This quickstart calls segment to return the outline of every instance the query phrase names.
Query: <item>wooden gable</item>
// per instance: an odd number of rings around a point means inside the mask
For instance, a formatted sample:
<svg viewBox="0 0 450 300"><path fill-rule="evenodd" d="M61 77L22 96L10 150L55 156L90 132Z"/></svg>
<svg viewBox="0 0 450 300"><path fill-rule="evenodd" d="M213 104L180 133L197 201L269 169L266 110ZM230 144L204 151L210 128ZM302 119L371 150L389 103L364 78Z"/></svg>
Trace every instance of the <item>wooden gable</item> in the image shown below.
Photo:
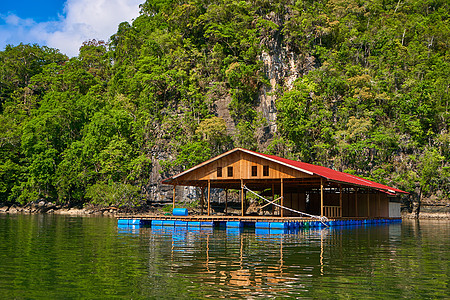
<svg viewBox="0 0 450 300"><path fill-rule="evenodd" d="M221 180L258 179L274 179L307 178L314 177L306 173L270 160L266 158L255 155L238 150L218 158L190 171L189 170L177 176L176 181L180 183L186 181L192 182L193 181Z"/></svg>

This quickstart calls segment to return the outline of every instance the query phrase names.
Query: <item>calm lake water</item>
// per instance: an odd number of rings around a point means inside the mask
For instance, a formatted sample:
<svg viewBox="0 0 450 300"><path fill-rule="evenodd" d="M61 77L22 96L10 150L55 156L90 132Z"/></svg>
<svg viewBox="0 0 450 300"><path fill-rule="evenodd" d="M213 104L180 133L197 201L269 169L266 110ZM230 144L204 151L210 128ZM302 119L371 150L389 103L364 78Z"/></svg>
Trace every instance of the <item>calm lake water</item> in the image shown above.
<svg viewBox="0 0 450 300"><path fill-rule="evenodd" d="M141 299L268 298L335 299L346 298L381 299L404 298L450 299L450 221L405 221L401 224L393 224L301 231L296 234L256 234L254 230L230 231L223 229L188 231L184 230L143 228L136 230L120 230L115 219L102 217L72 217L48 215L0 215L0 294L2 299L115 299Z"/></svg>

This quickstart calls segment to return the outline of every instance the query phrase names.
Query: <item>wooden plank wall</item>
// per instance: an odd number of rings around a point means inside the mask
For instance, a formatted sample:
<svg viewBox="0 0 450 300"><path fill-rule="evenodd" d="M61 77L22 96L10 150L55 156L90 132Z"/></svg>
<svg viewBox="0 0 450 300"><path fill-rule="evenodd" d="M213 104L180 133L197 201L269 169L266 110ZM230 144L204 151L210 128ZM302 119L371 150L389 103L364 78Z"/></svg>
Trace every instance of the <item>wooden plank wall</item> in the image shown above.
<svg viewBox="0 0 450 300"><path fill-rule="evenodd" d="M367 194L359 193L357 194L358 202L358 215L356 215L355 198L355 193L343 193L342 198L342 202L343 206L342 211L343 217L385 217L389 217L389 200L386 194L382 193L369 193L369 203L370 207L369 212L369 216L367 214ZM320 193L310 193L309 196L310 201L307 209L306 197L306 193L285 193L284 205L295 210L316 215L320 215ZM339 193L324 193L324 202L325 206L339 206ZM284 212L284 216L299 216L299 214L286 210Z"/></svg>
<svg viewBox="0 0 450 300"><path fill-rule="evenodd" d="M356 214L355 197L355 193L343 193L343 217L367 217L367 194L363 193L357 193L357 201L358 214ZM369 193L369 217L388 217L389 213L389 201L387 195L383 193Z"/></svg>
<svg viewBox="0 0 450 300"><path fill-rule="evenodd" d="M310 193L309 196L309 204L308 213L315 215L319 215L321 214L320 199L320 193Z"/></svg>
<svg viewBox="0 0 450 300"><path fill-rule="evenodd" d="M235 152L228 155L199 168L179 177L178 180L209 180L244 179L270 179L293 178L308 178L312 176L302 172L268 160L260 157L255 156L242 152ZM269 166L269 176L263 176L263 166ZM252 166L257 166L257 176L252 176ZM227 167L233 167L233 176L228 176ZM218 178L217 175L217 168L222 167L222 177Z"/></svg>
<svg viewBox="0 0 450 300"><path fill-rule="evenodd" d="M284 201L284 205L295 210L303 212L306 212L306 195L303 193L286 193L285 196ZM291 212L292 211L285 210L284 215L287 216L301 216L297 213Z"/></svg>
<svg viewBox="0 0 450 300"><path fill-rule="evenodd" d="M340 204L339 197L339 193L324 193L324 206L339 206Z"/></svg>

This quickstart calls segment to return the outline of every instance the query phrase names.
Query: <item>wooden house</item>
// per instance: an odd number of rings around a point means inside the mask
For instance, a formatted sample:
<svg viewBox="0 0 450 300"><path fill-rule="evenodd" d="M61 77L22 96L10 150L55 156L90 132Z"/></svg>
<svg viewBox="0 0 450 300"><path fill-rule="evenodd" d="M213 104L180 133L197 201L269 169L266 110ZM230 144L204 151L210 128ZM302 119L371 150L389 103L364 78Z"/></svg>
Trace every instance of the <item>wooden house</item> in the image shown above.
<svg viewBox="0 0 450 300"><path fill-rule="evenodd" d="M175 205L175 186L193 186L201 188L202 192L201 206L203 209L203 191L207 190L207 195L205 201L207 205L206 214L210 216L211 188L240 190L241 208L241 216L245 216L246 196L246 191L253 192L273 207L273 216L282 217L300 217L306 215L313 215L335 219L344 218L400 218L400 204L393 200L399 194L408 194L401 190L345 173L328 168L256 152L240 148L235 148L163 181L164 184L174 185L174 207Z"/></svg>

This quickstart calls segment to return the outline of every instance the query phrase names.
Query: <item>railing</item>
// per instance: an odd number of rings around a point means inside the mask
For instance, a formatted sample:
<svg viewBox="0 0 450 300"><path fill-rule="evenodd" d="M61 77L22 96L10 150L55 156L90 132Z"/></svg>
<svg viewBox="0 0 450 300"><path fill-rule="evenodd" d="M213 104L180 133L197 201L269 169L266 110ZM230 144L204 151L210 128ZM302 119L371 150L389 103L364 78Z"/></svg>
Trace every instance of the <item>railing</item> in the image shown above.
<svg viewBox="0 0 450 300"><path fill-rule="evenodd" d="M342 217L342 211L340 206L324 206L324 216L326 216L328 218L337 218Z"/></svg>

